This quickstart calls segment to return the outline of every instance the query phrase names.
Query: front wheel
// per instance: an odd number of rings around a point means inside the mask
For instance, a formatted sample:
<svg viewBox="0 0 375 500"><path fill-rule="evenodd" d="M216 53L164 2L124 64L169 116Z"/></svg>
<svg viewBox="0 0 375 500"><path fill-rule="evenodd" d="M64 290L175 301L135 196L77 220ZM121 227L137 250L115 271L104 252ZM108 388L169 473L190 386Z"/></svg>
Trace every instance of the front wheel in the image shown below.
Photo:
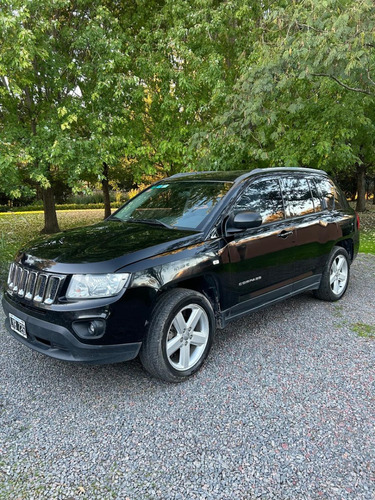
<svg viewBox="0 0 375 500"><path fill-rule="evenodd" d="M334 247L324 269L319 289L315 291L315 294L319 299L329 301L335 301L340 299L344 294L348 286L350 273L350 260L347 251L341 247Z"/></svg>
<svg viewBox="0 0 375 500"><path fill-rule="evenodd" d="M165 293L158 303L151 319L147 335L140 351L140 359L145 369L153 376L169 382L180 382L196 372L202 365L210 350L215 329L215 319L211 304L205 296L198 292L186 289L175 289Z"/></svg>

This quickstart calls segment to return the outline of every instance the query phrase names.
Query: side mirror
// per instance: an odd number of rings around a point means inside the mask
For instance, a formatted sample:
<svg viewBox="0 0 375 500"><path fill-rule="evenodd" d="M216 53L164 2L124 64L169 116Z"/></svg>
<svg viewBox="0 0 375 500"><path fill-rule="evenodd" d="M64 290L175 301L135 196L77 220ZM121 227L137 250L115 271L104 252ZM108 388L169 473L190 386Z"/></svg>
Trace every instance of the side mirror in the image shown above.
<svg viewBox="0 0 375 500"><path fill-rule="evenodd" d="M234 215L230 215L226 223L226 228L225 232L227 235L247 230L248 229L259 227L262 223L262 218L259 213L253 212L244 211L238 213Z"/></svg>

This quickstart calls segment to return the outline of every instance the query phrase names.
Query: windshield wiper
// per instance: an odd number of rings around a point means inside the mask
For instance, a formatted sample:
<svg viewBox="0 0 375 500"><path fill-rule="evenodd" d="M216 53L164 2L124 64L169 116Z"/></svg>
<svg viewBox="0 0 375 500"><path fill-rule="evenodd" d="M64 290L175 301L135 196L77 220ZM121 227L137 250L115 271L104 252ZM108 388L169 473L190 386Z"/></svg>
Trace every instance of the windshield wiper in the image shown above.
<svg viewBox="0 0 375 500"><path fill-rule="evenodd" d="M134 218L130 218L125 221L125 222L136 223L142 223L147 224L160 226L165 227L169 229L174 229L174 227L157 219L152 219Z"/></svg>

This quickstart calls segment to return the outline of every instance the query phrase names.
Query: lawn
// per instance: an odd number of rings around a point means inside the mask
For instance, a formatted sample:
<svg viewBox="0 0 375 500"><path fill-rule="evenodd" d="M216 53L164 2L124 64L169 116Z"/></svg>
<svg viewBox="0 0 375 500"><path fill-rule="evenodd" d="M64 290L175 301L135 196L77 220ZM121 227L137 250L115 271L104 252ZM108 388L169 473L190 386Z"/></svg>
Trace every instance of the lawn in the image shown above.
<svg viewBox="0 0 375 500"><path fill-rule="evenodd" d="M368 201L366 208L366 212L359 214L360 220L361 237L360 252L367 253L375 254L375 204L372 203L372 201Z"/></svg>
<svg viewBox="0 0 375 500"><path fill-rule="evenodd" d="M6 277L8 266L19 248L38 235L43 226L44 218L43 213L27 213L19 214L9 213L7 214L0 214L0 283L1 285ZM94 210L78 210L62 212L58 212L58 219L61 230L65 230L71 228L91 224L103 219L104 210L100 209Z"/></svg>
<svg viewBox="0 0 375 500"><path fill-rule="evenodd" d="M25 213L21 214L10 213L6 214L0 214L0 285L6 277L8 266L12 260L17 250L37 235L43 226L43 213ZM90 224L98 221L103 218L103 210L79 210L62 212L58 212L58 218L61 230ZM375 254L375 205L369 202L367 205L367 212L360 214L361 228L361 241L360 252Z"/></svg>

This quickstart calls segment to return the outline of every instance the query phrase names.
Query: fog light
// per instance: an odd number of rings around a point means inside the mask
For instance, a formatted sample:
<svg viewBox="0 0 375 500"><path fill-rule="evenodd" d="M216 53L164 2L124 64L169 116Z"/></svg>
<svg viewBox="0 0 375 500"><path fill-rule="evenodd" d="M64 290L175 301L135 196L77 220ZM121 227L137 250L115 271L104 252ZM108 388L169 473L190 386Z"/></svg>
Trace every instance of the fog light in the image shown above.
<svg viewBox="0 0 375 500"><path fill-rule="evenodd" d="M93 320L89 325L88 330L91 335L96 336L101 335L104 331L104 325L105 327L104 321L98 320Z"/></svg>
<svg viewBox="0 0 375 500"><path fill-rule="evenodd" d="M106 328L106 321L103 319L94 319L90 320L81 320L73 322L72 326L75 332L78 336L82 338L89 339L99 338L103 336L105 332Z"/></svg>

